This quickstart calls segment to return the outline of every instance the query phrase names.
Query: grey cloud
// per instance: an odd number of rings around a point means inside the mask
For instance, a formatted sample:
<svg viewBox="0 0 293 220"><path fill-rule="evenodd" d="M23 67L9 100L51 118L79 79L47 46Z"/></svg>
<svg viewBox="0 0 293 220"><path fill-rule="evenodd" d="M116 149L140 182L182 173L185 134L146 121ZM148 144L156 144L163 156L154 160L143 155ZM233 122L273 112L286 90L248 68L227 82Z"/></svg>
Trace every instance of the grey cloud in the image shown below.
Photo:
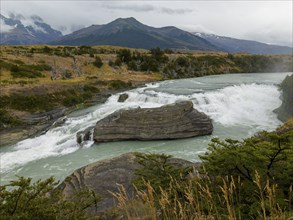
<svg viewBox="0 0 293 220"><path fill-rule="evenodd" d="M171 14L184 14L193 12L193 10L191 9L173 9L165 7L161 7L163 8L160 8L160 10L162 13Z"/></svg>
<svg viewBox="0 0 293 220"><path fill-rule="evenodd" d="M66 26L62 25L60 26L58 26L57 29L62 32L67 32L68 30L68 28Z"/></svg>
<svg viewBox="0 0 293 220"><path fill-rule="evenodd" d="M83 25L88 27L92 24L105 24L110 22L119 17L134 17L141 22L150 26L160 27L172 25L191 31L209 32L224 36L253 40L275 44L279 44L292 46L292 1L178 1L153 1L149 0L133 1L126 0L108 1L72 1L54 1L54 5L51 1L36 0L16 1L1 1L1 14L8 16L10 12L14 12L11 16L20 18L24 25L32 25L30 21L30 16L36 14L41 15L45 22L51 25L53 28L61 30L64 34L68 34L71 30L75 30L79 28ZM28 21L24 21L23 15Z"/></svg>
<svg viewBox="0 0 293 220"><path fill-rule="evenodd" d="M266 26L266 27L244 33L243 35L245 39L249 39L263 42L265 43L282 45L284 46L288 46L292 47L293 43L292 35L292 31L290 32L287 31L286 28L280 28L274 27L274 25L270 26Z"/></svg>
<svg viewBox="0 0 293 220"><path fill-rule="evenodd" d="M149 5L108 5L104 6L108 9L119 10L125 10L139 12L146 12L153 11L156 9L153 6Z"/></svg>
<svg viewBox="0 0 293 220"><path fill-rule="evenodd" d="M11 12L9 14L9 18L16 20L22 20L26 18L21 14L15 14Z"/></svg>
<svg viewBox="0 0 293 220"><path fill-rule="evenodd" d="M118 10L122 10L138 12L149 12L153 11L157 12L171 15L174 14L182 14L189 13L193 11L192 9L185 9L187 8L179 9L174 9L167 7L153 7L155 6L144 4L146 5L105 5L104 7L108 8L106 9Z"/></svg>
<svg viewBox="0 0 293 220"><path fill-rule="evenodd" d="M85 27L84 25L79 25L73 24L72 26L71 24L70 31L73 32L79 30Z"/></svg>
<svg viewBox="0 0 293 220"><path fill-rule="evenodd" d="M30 18L35 21L42 22L43 22L43 20L40 16L36 15L32 15Z"/></svg>

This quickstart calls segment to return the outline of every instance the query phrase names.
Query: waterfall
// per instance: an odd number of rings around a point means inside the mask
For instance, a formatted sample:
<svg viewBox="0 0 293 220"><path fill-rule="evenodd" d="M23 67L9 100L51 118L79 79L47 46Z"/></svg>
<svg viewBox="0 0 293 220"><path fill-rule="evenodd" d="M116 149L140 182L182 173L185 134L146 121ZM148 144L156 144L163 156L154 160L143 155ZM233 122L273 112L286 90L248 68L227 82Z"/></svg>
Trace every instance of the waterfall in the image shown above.
<svg viewBox="0 0 293 220"><path fill-rule="evenodd" d="M176 94L168 93L164 91L160 91L160 82L153 84L149 84L145 87L132 90L126 92L129 97L125 102L121 103L117 101L120 94L113 95L108 99L106 103L99 105L91 112L81 116L75 117L68 116L64 123L58 127L53 127L44 134L36 137L27 139L9 147L8 151L1 152L1 172L6 172L30 162L44 158L61 156L72 153L80 149L79 145L76 141L76 134L90 126L94 126L96 122L117 110L137 107L146 108L159 107L163 105L173 103L179 100L193 100L194 107L210 116L214 122L226 127L239 125L242 126L255 127L259 130L275 128L279 123L275 115L272 110L278 107L281 103L279 98L280 94L278 87L272 84L243 84L226 86L226 87L214 90L194 89L193 93L185 94L180 93ZM94 143L91 139L83 147L89 147ZM195 87L198 84L194 83Z"/></svg>

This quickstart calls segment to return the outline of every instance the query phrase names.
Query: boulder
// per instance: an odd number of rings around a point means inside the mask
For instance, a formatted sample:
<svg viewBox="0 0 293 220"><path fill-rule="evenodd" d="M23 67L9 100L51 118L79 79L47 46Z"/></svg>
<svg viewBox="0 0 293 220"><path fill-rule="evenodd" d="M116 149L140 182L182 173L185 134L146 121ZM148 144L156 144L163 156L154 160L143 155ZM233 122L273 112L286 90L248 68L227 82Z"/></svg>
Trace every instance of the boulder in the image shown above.
<svg viewBox="0 0 293 220"><path fill-rule="evenodd" d="M110 192L118 193L118 184L120 184L126 189L129 196L132 197L134 190L132 183L132 181L135 177L134 171L142 166L136 161L136 155L133 153L127 153L120 156L111 159L107 159L95 162L76 170L61 183L57 188L61 190L65 198L69 198L78 190L82 189L86 187L102 197L101 201L96 205L98 205L97 209L88 210L88 212L95 214L101 213L105 211L114 207L117 202L113 196ZM182 159L174 158L169 158L167 162L175 166L182 167L195 167L196 170L201 165L198 163L193 163Z"/></svg>
<svg viewBox="0 0 293 220"><path fill-rule="evenodd" d="M94 128L94 126L90 126L92 127L89 127L82 131L77 132L76 136L76 140L78 144L82 144L85 141L92 141L92 137Z"/></svg>
<svg viewBox="0 0 293 220"><path fill-rule="evenodd" d="M284 122L286 122L288 119L293 117L293 74L290 76L286 76L286 77L281 84L280 87L282 91L282 103L280 107L274 110L274 112L276 112L278 116L278 119Z"/></svg>
<svg viewBox="0 0 293 220"><path fill-rule="evenodd" d="M193 103L190 101L183 101L157 108L146 108L126 109L117 111L97 122L94 131L94 141L99 142L117 141L126 140L152 140L173 139L186 138L205 135L210 135L213 130L212 120L205 114L200 112L193 108Z"/></svg>
<svg viewBox="0 0 293 220"><path fill-rule="evenodd" d="M120 95L118 99L118 102L125 102L125 100L127 100L129 96L127 93L124 93Z"/></svg>

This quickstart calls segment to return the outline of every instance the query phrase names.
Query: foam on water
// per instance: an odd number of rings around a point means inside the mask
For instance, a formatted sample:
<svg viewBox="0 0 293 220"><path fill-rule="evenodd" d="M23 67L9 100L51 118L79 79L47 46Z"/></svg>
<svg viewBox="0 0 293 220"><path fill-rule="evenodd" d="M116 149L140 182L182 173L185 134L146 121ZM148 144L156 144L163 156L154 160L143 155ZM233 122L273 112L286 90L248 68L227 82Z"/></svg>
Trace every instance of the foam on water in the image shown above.
<svg viewBox="0 0 293 220"><path fill-rule="evenodd" d="M215 91L211 91L204 94L194 94L191 99L194 100L195 107L209 115L214 121L226 126L240 125L253 126L262 126L263 129L267 129L277 126L280 122L276 119L276 115L271 111L280 106L281 102L279 98L280 94L277 87L273 85L242 84L238 86L231 86Z"/></svg>
<svg viewBox="0 0 293 220"><path fill-rule="evenodd" d="M29 162L48 157L55 157L71 153L78 150L82 150L76 142L76 133L90 126L93 126L99 120L119 109L138 107L144 108L159 107L163 105L173 103L179 100L192 100L196 109L204 112L212 118L214 122L227 126L242 125L254 127L258 130L274 128L279 124L275 114L271 111L281 104L279 97L280 93L275 85L251 84L245 84L230 86L213 91L199 92L187 95L178 95L159 91L159 83L155 84L148 84L146 87L128 91L129 98L123 103L118 103L119 94L113 95L109 98L105 104L97 106L95 110L83 116L67 118L65 124L60 127L53 128L44 134L34 138L27 139L9 147L9 151L1 153L1 172L6 172ZM89 142L83 147L90 147L94 142Z"/></svg>

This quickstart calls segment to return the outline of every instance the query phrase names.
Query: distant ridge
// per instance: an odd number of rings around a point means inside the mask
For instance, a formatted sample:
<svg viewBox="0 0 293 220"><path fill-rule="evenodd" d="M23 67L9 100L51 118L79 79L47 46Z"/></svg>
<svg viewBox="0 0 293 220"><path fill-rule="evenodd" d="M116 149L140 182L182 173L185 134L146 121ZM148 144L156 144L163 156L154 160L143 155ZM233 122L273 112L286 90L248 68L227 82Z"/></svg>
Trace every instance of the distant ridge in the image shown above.
<svg viewBox="0 0 293 220"><path fill-rule="evenodd" d="M142 24L134 18L119 18L105 25L94 25L74 32L68 35L62 37L53 42L52 44L61 45L107 45L122 46L134 48L142 48L149 49L155 47L177 49L218 51L221 49L214 45L213 45L206 40L202 38L172 26L160 28L156 28Z"/></svg>
<svg viewBox="0 0 293 220"><path fill-rule="evenodd" d="M50 25L46 24L40 17L36 16L31 16L29 19L29 25L24 25L20 18L24 17L16 18L8 18L0 14L1 28L0 37L0 44L11 45L17 45L38 44L47 43L52 41L62 36L61 32L53 29Z"/></svg>
<svg viewBox="0 0 293 220"><path fill-rule="evenodd" d="M293 49L292 47L273 45L263 43L255 41L239 39L228 37L220 36L212 34L208 34L204 33L194 32L193 34L202 38L214 45L216 45L223 50L229 52L233 53L238 52L238 53L245 52L243 53L262 54L293 54Z"/></svg>

